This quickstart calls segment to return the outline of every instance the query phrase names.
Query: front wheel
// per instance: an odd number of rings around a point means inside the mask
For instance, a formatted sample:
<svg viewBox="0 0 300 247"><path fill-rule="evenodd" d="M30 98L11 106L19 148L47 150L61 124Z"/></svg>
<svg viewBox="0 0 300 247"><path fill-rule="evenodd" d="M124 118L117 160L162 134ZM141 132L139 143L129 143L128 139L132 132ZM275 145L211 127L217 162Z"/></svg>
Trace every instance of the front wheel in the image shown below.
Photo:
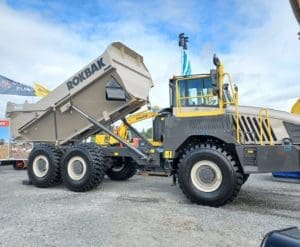
<svg viewBox="0 0 300 247"><path fill-rule="evenodd" d="M181 157L178 167L178 176L179 184L183 192L191 201L199 204L217 207L224 205L234 199L239 192L243 181L242 171L232 156L220 147L209 144L202 144L201 146L197 145L192 146L185 150L185 151Z"/></svg>

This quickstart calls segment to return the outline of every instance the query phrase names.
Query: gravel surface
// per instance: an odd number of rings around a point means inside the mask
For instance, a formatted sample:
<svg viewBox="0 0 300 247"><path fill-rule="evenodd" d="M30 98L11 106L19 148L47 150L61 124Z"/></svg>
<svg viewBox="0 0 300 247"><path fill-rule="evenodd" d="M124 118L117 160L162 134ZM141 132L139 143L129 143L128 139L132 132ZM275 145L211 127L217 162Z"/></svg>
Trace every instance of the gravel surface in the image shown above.
<svg viewBox="0 0 300 247"><path fill-rule="evenodd" d="M237 199L232 203L220 208L213 208L192 204L184 196L178 186L171 186L171 178L134 176L131 180L123 182L110 181L107 177L97 189L87 193L76 193L68 191L63 185L46 189L41 189L31 186L22 185L21 181L27 178L27 171L16 171L11 167L3 165L0 169L0 246L166 246L258 246L267 231L294 226L300 227L300 184L278 182L272 181L271 175L252 175L243 187Z"/></svg>

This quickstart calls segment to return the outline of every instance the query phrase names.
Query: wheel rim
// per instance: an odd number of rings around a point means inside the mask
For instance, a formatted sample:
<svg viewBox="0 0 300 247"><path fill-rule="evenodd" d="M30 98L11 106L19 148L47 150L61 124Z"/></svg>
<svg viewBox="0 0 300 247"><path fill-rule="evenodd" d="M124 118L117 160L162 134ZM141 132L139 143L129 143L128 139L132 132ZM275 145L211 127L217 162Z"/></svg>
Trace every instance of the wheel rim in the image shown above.
<svg viewBox="0 0 300 247"><path fill-rule="evenodd" d="M220 186L222 182L222 173L220 169L217 165L217 164L211 161L207 160L201 160L194 164L194 165L191 170L191 179L193 184L197 189L202 191L205 192L212 192L218 189Z"/></svg>
<svg viewBox="0 0 300 247"><path fill-rule="evenodd" d="M40 155L36 157L35 158L33 161L33 171L35 175L35 176L40 177L40 178L45 176L48 172L49 168L49 162L47 157L43 155Z"/></svg>
<svg viewBox="0 0 300 247"><path fill-rule="evenodd" d="M68 162L67 167L67 171L69 176L72 180L76 180L76 181L80 180L85 176L87 169L86 161L81 157L79 156L74 156L76 157L72 157Z"/></svg>
<svg viewBox="0 0 300 247"><path fill-rule="evenodd" d="M110 169L113 169L111 170L115 172L119 172L124 168L125 164L123 162L121 165L117 164L119 165L115 165Z"/></svg>

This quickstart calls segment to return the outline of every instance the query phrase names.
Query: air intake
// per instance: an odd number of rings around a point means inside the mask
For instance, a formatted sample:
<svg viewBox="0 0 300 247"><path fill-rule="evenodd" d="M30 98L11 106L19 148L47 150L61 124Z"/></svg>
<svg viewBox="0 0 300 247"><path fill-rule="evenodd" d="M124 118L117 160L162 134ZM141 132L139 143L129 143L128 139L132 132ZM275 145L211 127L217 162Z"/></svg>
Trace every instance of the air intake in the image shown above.
<svg viewBox="0 0 300 247"><path fill-rule="evenodd" d="M260 121L259 117L258 117L242 115L240 116L239 117L239 123L241 138L241 142L245 144L259 144L260 142L260 132L261 134L260 125ZM270 128L271 137L268 130L268 120L263 118L262 123L262 139L263 143L268 145L273 139L273 141L277 141L277 139L271 125ZM234 115L233 118L234 127L237 128L236 118Z"/></svg>

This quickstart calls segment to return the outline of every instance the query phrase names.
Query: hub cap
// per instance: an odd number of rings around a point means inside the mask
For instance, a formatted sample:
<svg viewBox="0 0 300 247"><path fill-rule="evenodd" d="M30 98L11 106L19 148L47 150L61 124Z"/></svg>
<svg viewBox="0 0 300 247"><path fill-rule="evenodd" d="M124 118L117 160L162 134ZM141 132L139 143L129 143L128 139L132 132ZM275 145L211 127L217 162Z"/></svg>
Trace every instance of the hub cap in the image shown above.
<svg viewBox="0 0 300 247"><path fill-rule="evenodd" d="M67 166L67 171L70 178L77 181L81 179L85 176L87 169L86 163L84 159L83 158L79 156L75 156L70 159Z"/></svg>
<svg viewBox="0 0 300 247"><path fill-rule="evenodd" d="M43 155L38 155L33 161L33 171L35 175L35 176L40 177L40 178L45 176L47 173L49 169L49 162L47 157Z"/></svg>
<svg viewBox="0 0 300 247"><path fill-rule="evenodd" d="M191 179L193 184L197 189L202 191L205 192L212 192L218 189L220 186L222 182L222 173L220 169L214 162L207 160L203 160L196 163L195 163L191 170Z"/></svg>

